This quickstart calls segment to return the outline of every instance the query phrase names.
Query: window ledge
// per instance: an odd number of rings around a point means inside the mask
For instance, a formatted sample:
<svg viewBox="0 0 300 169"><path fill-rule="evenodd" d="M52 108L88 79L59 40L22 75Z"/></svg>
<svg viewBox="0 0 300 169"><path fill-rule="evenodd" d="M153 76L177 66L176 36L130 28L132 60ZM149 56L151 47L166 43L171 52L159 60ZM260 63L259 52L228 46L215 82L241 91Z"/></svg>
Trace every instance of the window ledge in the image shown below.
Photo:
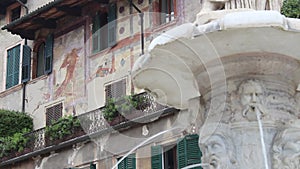
<svg viewBox="0 0 300 169"><path fill-rule="evenodd" d="M42 75L40 76L35 78L28 82L28 84L33 84L41 80L44 80L48 78L48 75Z"/></svg>
<svg viewBox="0 0 300 169"><path fill-rule="evenodd" d="M23 84L19 84L17 85L16 85L8 89L7 89L4 91L0 93L0 98L2 98L13 93L22 89Z"/></svg>
<svg viewBox="0 0 300 169"><path fill-rule="evenodd" d="M170 22L158 25L156 25L153 29L154 32L157 32L164 31L164 29L172 27L176 25L177 23L177 19L175 19L171 21Z"/></svg>
<svg viewBox="0 0 300 169"><path fill-rule="evenodd" d="M110 51L112 48L113 47L109 47L107 48L102 50L94 53L92 51L91 54L90 53L89 58L92 58L104 55L110 53Z"/></svg>

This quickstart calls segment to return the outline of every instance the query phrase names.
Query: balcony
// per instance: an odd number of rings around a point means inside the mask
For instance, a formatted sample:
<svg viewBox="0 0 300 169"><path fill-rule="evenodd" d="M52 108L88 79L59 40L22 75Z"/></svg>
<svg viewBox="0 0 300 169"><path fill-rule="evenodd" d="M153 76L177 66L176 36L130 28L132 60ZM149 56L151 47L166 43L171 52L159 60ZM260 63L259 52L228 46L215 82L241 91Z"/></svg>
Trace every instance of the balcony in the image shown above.
<svg viewBox="0 0 300 169"><path fill-rule="evenodd" d="M22 152L14 151L5 156L0 159L0 166L4 166L9 164L14 163L33 157L43 154L49 153L66 147L70 147L74 144L88 140L109 132L113 130L118 130L127 129L130 127L144 123L150 122L157 119L177 112L177 110L175 109L160 105L154 101L153 97L145 93L143 93L133 96L133 98L139 97L146 98L148 104L140 105L139 109L132 110L129 114L124 117L120 111L116 118L109 122L104 118L103 113L106 107L105 106L95 110L77 116L73 118L80 121L80 126L74 127L70 130L70 133L66 134L62 137L51 139L47 133L46 128L42 128L26 134L24 136L30 140L27 143ZM53 125L57 125L55 122Z"/></svg>

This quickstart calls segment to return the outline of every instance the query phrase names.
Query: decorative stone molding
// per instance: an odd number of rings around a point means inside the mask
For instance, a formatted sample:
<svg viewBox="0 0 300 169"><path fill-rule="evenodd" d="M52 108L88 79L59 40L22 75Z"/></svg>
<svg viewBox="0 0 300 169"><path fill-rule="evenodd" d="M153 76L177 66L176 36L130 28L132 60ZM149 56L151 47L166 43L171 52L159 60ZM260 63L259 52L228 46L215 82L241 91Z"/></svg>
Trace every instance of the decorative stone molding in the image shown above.
<svg viewBox="0 0 300 169"><path fill-rule="evenodd" d="M199 141L199 145L201 150L203 154L202 159L202 163L207 163L211 165L211 169L227 169L225 168L232 169L238 169L240 168L237 162L237 156L236 152L235 145L232 138L233 138L232 133L230 130L230 126L225 124L219 123L211 123L206 126L203 127L200 133ZM205 130L205 129L209 129L210 130Z"/></svg>
<svg viewBox="0 0 300 169"><path fill-rule="evenodd" d="M209 104L213 98L208 99L206 103L206 110L211 112L206 114L205 121L200 131L199 145L203 154L203 163L209 163L211 168L250 168L254 162L253 168L264 168L265 163L263 153L264 153L261 142L261 137L259 129L259 122L261 122L267 159L267 163L275 169L287 167L288 169L292 168L296 169L295 166L300 166L298 163L300 158L300 122L297 121L289 122L294 119L297 119L296 110L288 111L289 108L295 107L295 98L289 90L289 87L283 88L284 83L278 81L274 81L263 78L240 78L228 80L228 91L225 106ZM285 116L282 114L288 114L289 118L278 120ZM256 112L257 110L259 113L260 120L257 119ZM289 145L296 146L292 148L288 148ZM219 122L217 117L221 117ZM286 82L285 85L291 85Z"/></svg>
<svg viewBox="0 0 300 169"><path fill-rule="evenodd" d="M279 131L276 135L274 139L274 143L272 148L273 152L272 160L273 164L273 169L299 169L300 167L300 122L299 120L295 120L286 125L283 130Z"/></svg>

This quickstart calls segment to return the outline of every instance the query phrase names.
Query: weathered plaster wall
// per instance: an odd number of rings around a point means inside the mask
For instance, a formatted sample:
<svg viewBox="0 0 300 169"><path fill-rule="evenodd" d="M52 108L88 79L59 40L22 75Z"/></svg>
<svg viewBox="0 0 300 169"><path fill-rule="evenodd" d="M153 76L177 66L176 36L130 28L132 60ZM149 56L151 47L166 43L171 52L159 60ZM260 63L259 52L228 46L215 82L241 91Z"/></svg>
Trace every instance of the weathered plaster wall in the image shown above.
<svg viewBox="0 0 300 169"><path fill-rule="evenodd" d="M1 167L1 169L33 169L35 168L35 164L34 160L28 160L23 162L15 164L14 164L8 167Z"/></svg>
<svg viewBox="0 0 300 169"><path fill-rule="evenodd" d="M71 114L73 110L74 105L78 113L85 112L84 107L86 103L85 97L85 93L84 58L85 60L84 51L84 30L82 26L66 34L56 38L54 45L53 74L53 92L52 99L55 100L60 98L64 98L64 108L67 114Z"/></svg>
<svg viewBox="0 0 300 169"><path fill-rule="evenodd" d="M12 91L11 89L9 92L1 93L0 98L0 107L3 109L12 110L21 111L22 105L22 93L21 86L19 86L15 88L17 90Z"/></svg>
<svg viewBox="0 0 300 169"><path fill-rule="evenodd" d="M35 0L27 0L26 6L29 8L29 13L39 8L40 7L44 6L45 4L50 2L55 0L37 0L39 1Z"/></svg>

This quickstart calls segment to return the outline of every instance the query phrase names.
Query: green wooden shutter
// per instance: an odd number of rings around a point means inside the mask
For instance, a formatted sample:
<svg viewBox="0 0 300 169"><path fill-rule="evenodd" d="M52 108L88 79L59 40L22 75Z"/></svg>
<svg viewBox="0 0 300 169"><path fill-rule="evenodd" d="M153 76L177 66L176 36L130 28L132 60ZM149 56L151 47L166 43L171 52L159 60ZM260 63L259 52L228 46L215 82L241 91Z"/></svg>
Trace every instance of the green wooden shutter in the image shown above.
<svg viewBox="0 0 300 169"><path fill-rule="evenodd" d="M118 164L118 169L136 169L136 161L135 154L130 154L129 156L123 159L123 161Z"/></svg>
<svg viewBox="0 0 300 169"><path fill-rule="evenodd" d="M18 84L19 82L19 75L20 57L20 45L17 46L7 51L7 70L6 83L6 87L7 89Z"/></svg>
<svg viewBox="0 0 300 169"><path fill-rule="evenodd" d="M10 51L7 51L7 65L6 74L7 72L6 79L6 89L7 89L13 86L13 70L14 72L13 63L13 56L14 58L12 50L8 50Z"/></svg>
<svg viewBox="0 0 300 169"><path fill-rule="evenodd" d="M127 161L125 157L123 160L124 161L121 161L118 165L118 169L126 169L126 161Z"/></svg>
<svg viewBox="0 0 300 169"><path fill-rule="evenodd" d="M187 162L186 149L186 143L185 145L186 141L184 137L183 139L180 139L177 143L177 162L178 168L182 168L186 166L187 166L186 160Z"/></svg>
<svg viewBox="0 0 300 169"><path fill-rule="evenodd" d="M108 21L108 46L110 47L115 45L116 43L116 22L117 24L116 20L117 18L116 7L117 9L116 3L113 3L109 4Z"/></svg>
<svg viewBox="0 0 300 169"><path fill-rule="evenodd" d="M178 168L182 168L190 165L195 164L201 163L201 158L202 154L199 148L198 143L199 136L195 134L191 135L189 135L184 138L179 140L177 144L177 158ZM202 167L194 167L194 169L202 169Z"/></svg>
<svg viewBox="0 0 300 169"><path fill-rule="evenodd" d="M92 52L95 53L99 51L100 49L100 22L101 22L99 13L97 12L94 18L93 17L92 33Z"/></svg>
<svg viewBox="0 0 300 169"><path fill-rule="evenodd" d="M50 74L52 71L53 54L53 48L54 38L53 34L49 34L46 39L45 46L45 72L46 74Z"/></svg>
<svg viewBox="0 0 300 169"><path fill-rule="evenodd" d="M23 49L22 64L22 83L29 81L30 79L31 62L31 48L29 46L25 45L23 45Z"/></svg>
<svg viewBox="0 0 300 169"><path fill-rule="evenodd" d="M162 148L159 144L158 146L152 146L151 149L151 163L152 169L162 169Z"/></svg>
<svg viewBox="0 0 300 169"><path fill-rule="evenodd" d="M91 162L90 167L90 169L96 169L96 164L92 164Z"/></svg>
<svg viewBox="0 0 300 169"><path fill-rule="evenodd" d="M135 154L132 154L128 156L127 159L126 166L127 164L126 169L136 169L136 161Z"/></svg>
<svg viewBox="0 0 300 169"><path fill-rule="evenodd" d="M200 137L196 134L192 134L194 135L190 135L186 136L186 140L187 158L187 165L197 164L201 163L201 158L202 154L199 148L198 142L199 138ZM200 167L195 167L195 169L203 169Z"/></svg>

